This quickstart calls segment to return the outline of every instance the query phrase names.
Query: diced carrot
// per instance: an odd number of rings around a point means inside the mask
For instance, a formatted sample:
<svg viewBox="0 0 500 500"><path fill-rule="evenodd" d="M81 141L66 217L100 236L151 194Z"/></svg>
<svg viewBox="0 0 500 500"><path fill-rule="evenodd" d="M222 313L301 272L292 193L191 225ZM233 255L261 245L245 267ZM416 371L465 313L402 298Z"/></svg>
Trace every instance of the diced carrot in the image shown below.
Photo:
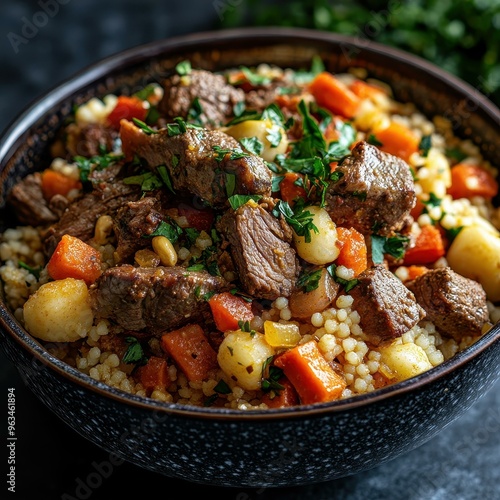
<svg viewBox="0 0 500 500"><path fill-rule="evenodd" d="M492 174L479 165L460 163L451 168L451 186L447 191L454 199L463 198L470 198L474 196L478 196L490 199L497 195L498 191L498 184Z"/></svg>
<svg viewBox="0 0 500 500"><path fill-rule="evenodd" d="M365 270L368 266L367 253L367 247L364 236L354 228L337 227L337 237L341 245L339 254L336 260L337 265L342 265L354 271L354 276L357 276Z"/></svg>
<svg viewBox="0 0 500 500"><path fill-rule="evenodd" d="M215 216L214 212L211 208L207 208L197 209L188 205L182 202L178 207L178 212L179 216L183 216L187 218L188 226L196 229L199 231L203 231L210 232L211 227L213 223Z"/></svg>
<svg viewBox="0 0 500 500"><path fill-rule="evenodd" d="M309 404L321 402L333 401L339 399L346 386L346 382L342 376L335 372L328 362L325 360L318 347L316 341L312 340L286 351L275 359L274 364L283 370L285 375L294 386L303 404Z"/></svg>
<svg viewBox="0 0 500 500"><path fill-rule="evenodd" d="M445 248L442 235L438 228L432 225L426 225L421 228L421 232L417 237L414 246L409 248L406 252L403 261L404 265L421 265L434 263L434 262L445 254Z"/></svg>
<svg viewBox="0 0 500 500"><path fill-rule="evenodd" d="M122 119L120 123L120 129L119 131L122 148L122 152L124 153L126 161L132 161L137 150L148 142L147 135L138 127L134 123L124 119Z"/></svg>
<svg viewBox="0 0 500 500"><path fill-rule="evenodd" d="M285 377L281 377L277 382L284 387L280 390L278 392L272 391L264 394L262 398L262 402L266 404L269 408L277 408L294 406L299 404L299 398L296 390L289 380Z"/></svg>
<svg viewBox="0 0 500 500"><path fill-rule="evenodd" d="M330 73L326 72L322 72L317 75L309 85L309 90L315 98L318 105L330 111L335 114L338 114L347 118L352 118L356 113L360 104L360 99L340 80Z"/></svg>
<svg viewBox="0 0 500 500"><path fill-rule="evenodd" d="M146 390L165 389L169 381L167 361L161 357L151 356L148 360L146 365L141 366L136 369L135 374L136 377Z"/></svg>
<svg viewBox="0 0 500 500"><path fill-rule="evenodd" d="M120 129L120 122L122 119L131 120L134 118L144 121L146 118L148 110L148 105L142 100L134 96L119 96L116 105L107 117L107 121L110 126L116 129Z"/></svg>
<svg viewBox="0 0 500 500"><path fill-rule="evenodd" d="M205 380L209 377L209 371L217 367L217 354L210 344L200 325L196 324L191 324L165 334L161 338L161 344L164 351L171 356L180 369L186 376L189 381L199 382Z"/></svg>
<svg viewBox="0 0 500 500"><path fill-rule="evenodd" d="M51 257L47 265L47 269L50 276L55 280L70 278L79 279L85 281L87 285L91 284L101 275L101 257L99 252L91 246L76 237L69 235L63 235Z"/></svg>
<svg viewBox="0 0 500 500"><path fill-rule="evenodd" d="M380 87L370 84L361 80L356 79L349 85L349 89L357 96L362 99L371 99L376 98L382 95L386 94L385 90Z"/></svg>
<svg viewBox="0 0 500 500"><path fill-rule="evenodd" d="M303 198L301 199L307 200L307 195L305 189L300 185L295 184L299 179L303 180L304 176L300 174L292 172L287 172L284 176L280 183L280 192L282 200L288 202L292 206L298 198Z"/></svg>
<svg viewBox="0 0 500 500"><path fill-rule="evenodd" d="M229 292L223 292L213 295L208 301L217 329L223 332L232 330L236 330L239 328L238 321L250 321L253 319L254 315L252 311L251 304L240 297L234 295Z"/></svg>
<svg viewBox="0 0 500 500"><path fill-rule="evenodd" d="M407 267L408 275L408 280L413 280L424 274L429 270L428 268L424 266L411 265Z"/></svg>
<svg viewBox="0 0 500 500"><path fill-rule="evenodd" d="M283 109L284 108L292 112L296 112L298 108L299 102L305 97L301 94L297 95L292 95L286 94L284 95L280 95L276 96L275 101L278 106Z"/></svg>
<svg viewBox="0 0 500 500"><path fill-rule="evenodd" d="M419 151L419 140L409 128L399 123L393 121L387 128L377 131L377 139L382 143L381 150L385 152L399 157L408 162L412 154Z"/></svg>
<svg viewBox="0 0 500 500"><path fill-rule="evenodd" d="M47 168L46 170L42 172L41 181L41 187L44 198L49 201L53 196L57 194L65 196L73 189L81 189L82 185L80 181L71 178L59 172Z"/></svg>

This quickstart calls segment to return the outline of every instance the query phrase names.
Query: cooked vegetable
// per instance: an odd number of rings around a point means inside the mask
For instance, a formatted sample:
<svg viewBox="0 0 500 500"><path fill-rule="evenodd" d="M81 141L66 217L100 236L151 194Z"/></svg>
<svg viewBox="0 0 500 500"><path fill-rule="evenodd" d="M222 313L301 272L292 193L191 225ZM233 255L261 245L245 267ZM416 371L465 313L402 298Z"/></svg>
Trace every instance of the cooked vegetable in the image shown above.
<svg viewBox="0 0 500 500"><path fill-rule="evenodd" d="M131 121L135 118L141 121L145 121L148 111L149 105L137 97L119 96L116 105L107 118L108 123L115 129L120 129L120 120L125 119Z"/></svg>
<svg viewBox="0 0 500 500"><path fill-rule="evenodd" d="M270 391L265 393L262 398L262 402L266 404L270 408L280 408L294 406L298 405L300 403L299 398L297 392L294 387L288 379L284 377L281 377L278 382L283 387L277 391Z"/></svg>
<svg viewBox="0 0 500 500"><path fill-rule="evenodd" d="M135 372L135 375L146 390L150 391L157 389L164 390L169 382L167 361L165 359L155 356L148 357L148 359L146 364L137 368Z"/></svg>
<svg viewBox="0 0 500 500"><path fill-rule="evenodd" d="M87 336L93 323L94 318L92 312L88 290L84 281L78 279L66 278L44 284L33 294L27 299L23 309L25 326L28 332L37 338L49 342L72 342Z"/></svg>
<svg viewBox="0 0 500 500"><path fill-rule="evenodd" d="M283 177L279 185L281 199L285 201L292 207L296 200L299 199L307 200L307 195L306 191L303 186L304 176L300 174L292 172L287 172Z"/></svg>
<svg viewBox="0 0 500 500"><path fill-rule="evenodd" d="M217 360L220 367L231 380L241 387L247 390L256 390L261 387L262 375L264 365L268 359L274 355L274 350L267 342L263 334L255 332L246 332L238 330L233 332L228 333L218 349Z"/></svg>
<svg viewBox="0 0 500 500"><path fill-rule="evenodd" d="M326 210L317 206L305 206L304 213L309 212L312 216L312 223L317 228L317 232L310 232L310 241L306 241L306 237L297 235L295 231L293 237L296 250L300 257L311 264L321 265L333 262L338 256L340 251L337 245L337 231L336 226L331 219Z"/></svg>
<svg viewBox="0 0 500 500"><path fill-rule="evenodd" d="M445 255L445 249L442 235L439 229L433 225L426 225L421 228L421 231L417 237L414 245L406 250L403 261L405 265L421 265L434 263L436 260Z"/></svg>
<svg viewBox="0 0 500 500"><path fill-rule="evenodd" d="M408 162L411 155L418 152L419 148L419 141L411 130L398 122L392 121L388 127L377 131L376 138L382 143L381 150L385 152L399 157Z"/></svg>
<svg viewBox="0 0 500 500"><path fill-rule="evenodd" d="M267 343L271 346L277 348L289 348L295 346L300 341L301 337L298 325L293 323L280 323L268 320L264 322L264 332Z"/></svg>
<svg viewBox="0 0 500 500"><path fill-rule="evenodd" d="M243 299L229 292L223 292L218 294L213 295L208 301L217 328L222 332L233 330L237 330L239 327L239 322L251 321L254 316L252 309L251 304Z"/></svg>
<svg viewBox="0 0 500 500"><path fill-rule="evenodd" d="M498 184L493 175L481 166L472 164L460 163L451 168L451 185L447 192L454 198L470 198L478 196L490 199L497 195L498 191Z"/></svg>
<svg viewBox="0 0 500 500"><path fill-rule="evenodd" d="M482 227L476 226L470 226L462 229L451 244L447 253L447 261L452 269L463 276L476 280L483 286L489 300L494 301L500 300L500 274L498 270L500 269L500 238L498 234L487 230Z"/></svg>
<svg viewBox="0 0 500 500"><path fill-rule="evenodd" d="M88 285L92 284L101 274L101 257L99 252L89 245L78 238L68 235L63 235L47 265L47 269L49 274L53 279L58 280L68 278L73 278L84 281Z"/></svg>
<svg viewBox="0 0 500 500"><path fill-rule="evenodd" d="M387 346L382 346L379 348L381 353L381 360L391 371L391 376L398 382L420 374L432 368L432 366L424 350L419 346L412 343L402 344L397 341Z"/></svg>
<svg viewBox="0 0 500 500"><path fill-rule="evenodd" d="M316 76L308 88L315 98L319 106L327 109L333 113L349 118L354 117L359 108L360 100L345 84L329 72L322 72Z"/></svg>
<svg viewBox="0 0 500 500"><path fill-rule="evenodd" d="M337 227L337 235L340 247L340 251L336 261L336 265L342 265L354 271L354 276L357 276L367 268L367 246L363 235L353 228Z"/></svg>
<svg viewBox="0 0 500 500"><path fill-rule="evenodd" d="M80 190L82 186L81 182L54 170L46 169L42 174L42 183L41 187L45 199L50 200L55 195L67 196L70 191L75 190Z"/></svg>
<svg viewBox="0 0 500 500"><path fill-rule="evenodd" d="M302 404L309 404L321 402L333 401L340 398L344 389L346 388L346 383L343 377L333 370L321 353L315 340L311 340L303 344L295 347L285 352L276 358L274 362L276 366L280 367L298 392Z"/></svg>
<svg viewBox="0 0 500 500"><path fill-rule="evenodd" d="M161 336L161 344L166 353L170 355L186 376L189 381L198 382L208 379L210 370L217 368L217 354L211 346L201 326L197 324L190 324L176 330L167 333Z"/></svg>

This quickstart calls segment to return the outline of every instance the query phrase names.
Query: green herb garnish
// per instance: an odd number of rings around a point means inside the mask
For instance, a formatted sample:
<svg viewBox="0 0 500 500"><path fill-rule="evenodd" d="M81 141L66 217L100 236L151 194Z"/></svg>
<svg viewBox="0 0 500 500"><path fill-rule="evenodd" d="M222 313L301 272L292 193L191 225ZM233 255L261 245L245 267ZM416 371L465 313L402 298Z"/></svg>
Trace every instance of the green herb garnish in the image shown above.
<svg viewBox="0 0 500 500"><path fill-rule="evenodd" d="M158 131L152 128L144 122L134 117L132 119L135 125L138 127L147 135L157 134L159 132Z"/></svg>
<svg viewBox="0 0 500 500"><path fill-rule="evenodd" d="M176 65L175 69L178 75L183 76L188 75L191 73L192 69L191 64L189 60L185 60L180 62Z"/></svg>
<svg viewBox="0 0 500 500"><path fill-rule="evenodd" d="M134 363L139 365L143 365L147 363L147 358L144 353L143 349L140 343L137 338L130 336L125 337L125 341L129 344L127 350L124 355L122 359L123 362L129 364Z"/></svg>
<svg viewBox="0 0 500 500"><path fill-rule="evenodd" d="M298 236L303 236L308 244L311 240L311 231L318 233L319 231L312 221L313 221L313 217L312 213L304 209L304 199L299 199L292 209L288 203L279 199L272 211L273 215L278 218L282 215L285 220L292 228Z"/></svg>
<svg viewBox="0 0 500 500"><path fill-rule="evenodd" d="M297 286L302 289L306 292L310 292L318 288L322 273L321 268L316 270L312 270L308 271L304 270L300 275L297 281Z"/></svg>
<svg viewBox="0 0 500 500"><path fill-rule="evenodd" d="M260 195L240 195L236 194L228 198L228 201L233 209L234 210L236 210L243 205L249 201L252 200L256 202L258 201L263 197Z"/></svg>

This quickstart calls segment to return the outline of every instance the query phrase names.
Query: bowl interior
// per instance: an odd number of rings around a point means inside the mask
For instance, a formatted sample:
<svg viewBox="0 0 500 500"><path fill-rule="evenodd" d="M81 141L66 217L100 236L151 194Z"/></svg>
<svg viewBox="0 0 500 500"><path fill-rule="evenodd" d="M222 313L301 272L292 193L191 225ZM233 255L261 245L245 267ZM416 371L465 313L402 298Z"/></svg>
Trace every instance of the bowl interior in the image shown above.
<svg viewBox="0 0 500 500"><path fill-rule="evenodd" d="M413 103L427 116L442 115L449 119L456 134L464 139L469 138L479 146L484 156L494 164L500 165L499 133L500 111L477 90L425 61L395 49L329 33L295 29L262 28L203 33L155 42L113 56L84 70L52 90L25 110L6 131L0 146L0 222L3 228L13 223L13 215L5 206L5 196L15 182L32 171L41 169L49 163L48 144L72 112L74 106L110 93L132 93L151 82L162 82L180 60L190 59L192 66L215 71L240 65L253 66L264 62L294 69L309 69L312 57L319 54L329 72L344 72L351 67L364 68L368 75L390 84L397 100ZM208 416L212 415L241 416L241 412L220 409L183 407L153 402L112 389L71 368L52 356L20 326L4 304L0 304L0 320L3 330L31 354L74 382L128 403ZM500 340L498 324L473 346L431 371L409 380L366 395L336 402L295 409L285 409L254 413L266 418L273 418L287 413L324 412L363 404L416 388L446 374Z"/></svg>

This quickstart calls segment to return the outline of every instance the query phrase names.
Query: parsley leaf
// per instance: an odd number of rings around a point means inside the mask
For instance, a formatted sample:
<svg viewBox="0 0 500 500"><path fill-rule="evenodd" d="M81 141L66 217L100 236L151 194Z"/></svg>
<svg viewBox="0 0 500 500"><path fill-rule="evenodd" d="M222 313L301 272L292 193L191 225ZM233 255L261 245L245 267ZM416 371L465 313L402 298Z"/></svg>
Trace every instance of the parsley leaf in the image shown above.
<svg viewBox="0 0 500 500"><path fill-rule="evenodd" d="M252 200L256 202L260 200L262 197L261 195L241 195L237 194L228 198L230 205L233 209L234 210L236 210L250 200Z"/></svg>
<svg viewBox="0 0 500 500"><path fill-rule="evenodd" d="M147 364L147 358L144 353L143 349L137 338L130 336L127 337L125 337L125 341L129 344L127 350L124 355L122 361L127 364L134 363L141 365Z"/></svg>
<svg viewBox="0 0 500 500"><path fill-rule="evenodd" d="M384 145L383 144L373 133L371 135L370 133L367 139L367 142L372 145L380 147Z"/></svg>
<svg viewBox="0 0 500 500"><path fill-rule="evenodd" d="M419 144L419 150L420 150L423 157L427 157L430 149L432 146L432 142L431 135L426 135L424 136L423 136Z"/></svg>
<svg viewBox="0 0 500 500"><path fill-rule="evenodd" d="M347 280L336 275L337 264L330 264L326 269L327 271L334 280L335 281L341 285L344 286L344 291L347 293L351 290L359 283L359 279L355 279Z"/></svg>
<svg viewBox="0 0 500 500"><path fill-rule="evenodd" d="M39 280L41 271L42 271L42 267L40 266L36 268L34 268L22 261L18 261L18 263L19 267L25 269L31 274L38 280Z"/></svg>
<svg viewBox="0 0 500 500"><path fill-rule="evenodd" d="M318 288L322 273L322 269L318 269L316 270L308 270L310 271L303 270L299 277L297 281L297 286L302 289L306 292L310 292Z"/></svg>
<svg viewBox="0 0 500 500"><path fill-rule="evenodd" d="M279 395L279 391L284 389L284 386L279 383L279 381L283 376L283 370L278 367L274 366L270 366L274 356L270 356L263 364L262 371L262 376L261 387L264 392L274 391Z"/></svg>
<svg viewBox="0 0 500 500"><path fill-rule="evenodd" d="M311 230L318 234L319 232L318 228L314 225L312 213L307 210L304 210L304 200L300 198L294 205L293 210L288 203L279 199L272 211L273 216L279 218L280 214L292 228L298 236L303 236L308 244L311 240Z"/></svg>
<svg viewBox="0 0 500 500"><path fill-rule="evenodd" d="M404 256L409 238L404 236L385 237L377 235L371 235L371 241L372 259L375 264L379 264L383 263L385 254L390 255L396 259L400 259Z"/></svg>
<svg viewBox="0 0 500 500"><path fill-rule="evenodd" d="M165 165L160 165L156 169L161 178L161 179L169 191L173 194L175 194L169 174Z"/></svg>
<svg viewBox="0 0 500 500"><path fill-rule="evenodd" d="M224 149L219 146L213 146L212 150L216 153L215 158L218 163L222 162L226 157L229 153L229 160L233 160L242 158L249 157L249 154L240 149Z"/></svg>
<svg viewBox="0 0 500 500"><path fill-rule="evenodd" d="M124 184L140 185L142 191L149 191L160 188L163 186L162 180L152 172L148 172L143 174L134 176L127 177L123 179Z"/></svg>
<svg viewBox="0 0 500 500"><path fill-rule="evenodd" d="M192 69L191 64L189 60L185 60L180 62L176 65L175 69L178 75L183 76L188 75L190 74Z"/></svg>
<svg viewBox="0 0 500 500"><path fill-rule="evenodd" d="M148 125L144 122L134 117L132 119L135 125L138 127L147 135L157 134L158 132L159 131L153 129Z"/></svg>
<svg viewBox="0 0 500 500"><path fill-rule="evenodd" d="M254 155L259 155L263 152L264 147L263 143L256 137L255 136L253 137L245 137L239 140L239 141L243 147L251 153L256 154Z"/></svg>
<svg viewBox="0 0 500 500"><path fill-rule="evenodd" d="M241 71L249 83L255 86L261 86L269 84L272 79L266 76L260 75L254 72L245 66L240 66Z"/></svg>
<svg viewBox="0 0 500 500"><path fill-rule="evenodd" d="M109 153L107 154L98 155L88 158L81 156L75 156L73 160L79 170L80 174L80 180L83 182L87 182L93 167L98 170L102 170L107 167L114 163L123 159L125 154L119 154Z"/></svg>
<svg viewBox="0 0 500 500"><path fill-rule="evenodd" d="M175 224L170 224L164 221L161 221L157 228L148 236L151 237L160 236L164 236L169 239L172 244L176 242L179 238L182 233L182 228Z"/></svg>

